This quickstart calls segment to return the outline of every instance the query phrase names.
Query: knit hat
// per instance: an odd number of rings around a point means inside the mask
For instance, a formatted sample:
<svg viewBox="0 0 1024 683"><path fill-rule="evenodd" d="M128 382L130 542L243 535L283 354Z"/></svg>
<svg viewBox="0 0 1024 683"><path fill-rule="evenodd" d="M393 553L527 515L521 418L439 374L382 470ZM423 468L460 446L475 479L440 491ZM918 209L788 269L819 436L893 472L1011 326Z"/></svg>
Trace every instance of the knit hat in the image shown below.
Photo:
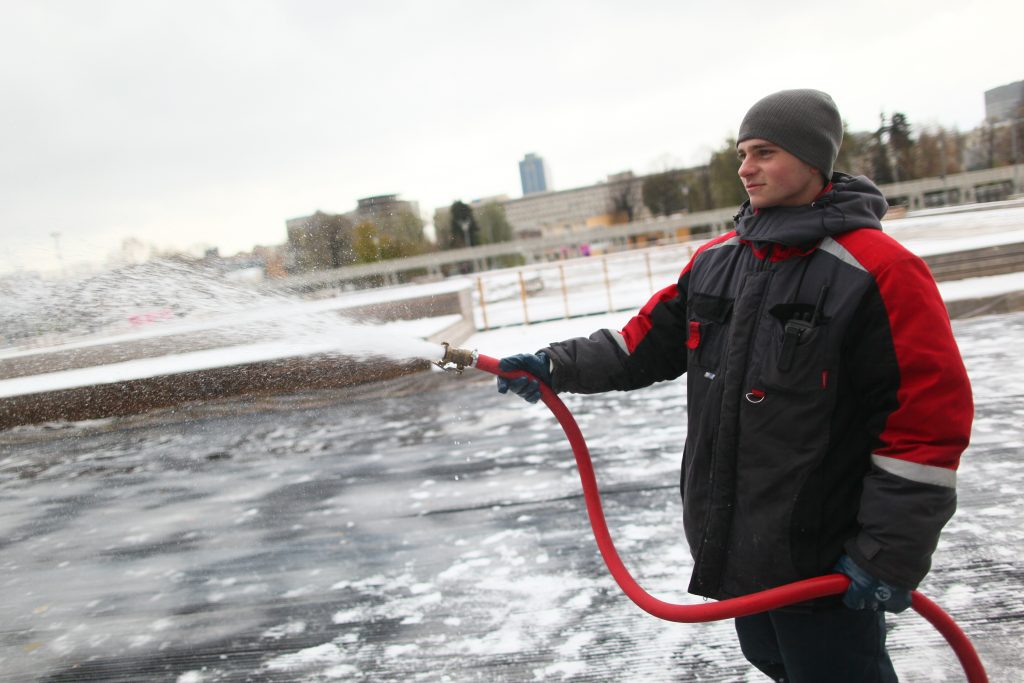
<svg viewBox="0 0 1024 683"><path fill-rule="evenodd" d="M774 143L808 164L821 171L827 181L831 178L834 164L843 138L843 124L834 101L828 94L814 89L782 90L762 98L749 109L740 126L737 144L749 139L761 139Z"/></svg>

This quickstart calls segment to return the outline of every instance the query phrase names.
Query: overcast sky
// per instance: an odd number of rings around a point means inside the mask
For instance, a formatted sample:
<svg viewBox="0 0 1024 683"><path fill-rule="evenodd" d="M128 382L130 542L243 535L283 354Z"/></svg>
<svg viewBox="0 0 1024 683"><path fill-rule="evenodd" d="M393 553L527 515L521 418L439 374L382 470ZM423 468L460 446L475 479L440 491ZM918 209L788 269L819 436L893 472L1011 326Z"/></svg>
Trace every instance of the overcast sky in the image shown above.
<svg viewBox="0 0 1024 683"><path fill-rule="evenodd" d="M880 112L903 111L913 125L936 124L968 130L984 119L984 90L1024 78L1020 48L1024 3L1014 0L966 3L869 0L855 3L643 1L397 2L222 0L32 1L0 0L0 270L56 269L58 248L65 264L103 260L129 236L163 248L219 247L223 255L286 241L285 219L313 213L351 211L359 197L392 193L419 202L425 218L457 199L521 195L517 162L529 151L546 158L557 190L587 185L626 169L642 174L673 166L698 164L735 129L750 103L782 88L813 87L831 92L852 130L874 129Z"/></svg>

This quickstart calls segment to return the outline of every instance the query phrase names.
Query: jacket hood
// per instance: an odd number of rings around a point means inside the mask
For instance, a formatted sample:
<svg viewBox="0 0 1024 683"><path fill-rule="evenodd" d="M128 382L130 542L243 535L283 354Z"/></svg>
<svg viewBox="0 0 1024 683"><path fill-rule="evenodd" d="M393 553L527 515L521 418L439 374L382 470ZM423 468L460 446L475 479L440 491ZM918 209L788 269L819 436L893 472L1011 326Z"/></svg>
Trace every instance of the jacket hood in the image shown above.
<svg viewBox="0 0 1024 683"><path fill-rule="evenodd" d="M737 233L742 239L757 243L771 242L789 246L804 246L819 242L823 237L838 235L855 229L866 228L881 229L881 219L889 207L881 192L868 178L837 172L832 175L830 190L808 205L793 207L774 207L758 210L751 209L749 200L743 204L734 219Z"/></svg>

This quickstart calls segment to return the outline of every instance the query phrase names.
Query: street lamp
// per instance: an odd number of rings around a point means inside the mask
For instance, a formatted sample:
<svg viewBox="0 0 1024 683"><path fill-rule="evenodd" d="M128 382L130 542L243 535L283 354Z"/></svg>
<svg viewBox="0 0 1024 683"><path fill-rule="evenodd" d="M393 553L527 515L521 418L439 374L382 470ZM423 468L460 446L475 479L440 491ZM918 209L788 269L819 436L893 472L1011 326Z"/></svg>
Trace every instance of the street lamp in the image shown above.
<svg viewBox="0 0 1024 683"><path fill-rule="evenodd" d="M60 270L61 276L65 275L63 261L60 249L59 239L62 233L55 231L50 233L50 234L54 241L55 246L55 250L56 256Z"/></svg>
<svg viewBox="0 0 1024 683"><path fill-rule="evenodd" d="M467 218L458 220L461 228L462 228L466 246L477 246L473 244L473 236L470 229L471 225L471 220Z"/></svg>
<svg viewBox="0 0 1024 683"><path fill-rule="evenodd" d="M1014 185L1014 193L1019 195L1022 191L1021 184L1019 178L1020 154L1019 150L1018 129L1018 124L1024 120L1024 118L1016 118L1012 120L1010 127L1011 131L1011 144L1012 148L1014 169L1013 173Z"/></svg>

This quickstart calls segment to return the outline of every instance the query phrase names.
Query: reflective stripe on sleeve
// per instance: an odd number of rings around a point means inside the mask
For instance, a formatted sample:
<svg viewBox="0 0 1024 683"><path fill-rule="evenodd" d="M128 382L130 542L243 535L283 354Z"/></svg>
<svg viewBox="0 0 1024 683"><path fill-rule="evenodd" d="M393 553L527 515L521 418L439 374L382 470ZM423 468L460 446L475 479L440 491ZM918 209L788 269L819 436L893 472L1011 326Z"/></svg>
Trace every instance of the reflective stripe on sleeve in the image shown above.
<svg viewBox="0 0 1024 683"><path fill-rule="evenodd" d="M724 247L737 245L742 242L741 238L737 235L733 235L727 239L716 242L709 242L702 251L710 251Z"/></svg>
<svg viewBox="0 0 1024 683"><path fill-rule="evenodd" d="M880 455L872 454L872 461L878 468L895 475L916 482L951 488L956 488L956 471L946 468L921 464Z"/></svg>
<svg viewBox="0 0 1024 683"><path fill-rule="evenodd" d="M630 353L625 338L621 332L609 329L607 331L610 335L616 342L623 352L628 356Z"/></svg>
<svg viewBox="0 0 1024 683"><path fill-rule="evenodd" d="M866 271L865 266L860 263L853 255L850 251L831 237L824 238L819 246L819 250L833 255L841 261L862 271Z"/></svg>

